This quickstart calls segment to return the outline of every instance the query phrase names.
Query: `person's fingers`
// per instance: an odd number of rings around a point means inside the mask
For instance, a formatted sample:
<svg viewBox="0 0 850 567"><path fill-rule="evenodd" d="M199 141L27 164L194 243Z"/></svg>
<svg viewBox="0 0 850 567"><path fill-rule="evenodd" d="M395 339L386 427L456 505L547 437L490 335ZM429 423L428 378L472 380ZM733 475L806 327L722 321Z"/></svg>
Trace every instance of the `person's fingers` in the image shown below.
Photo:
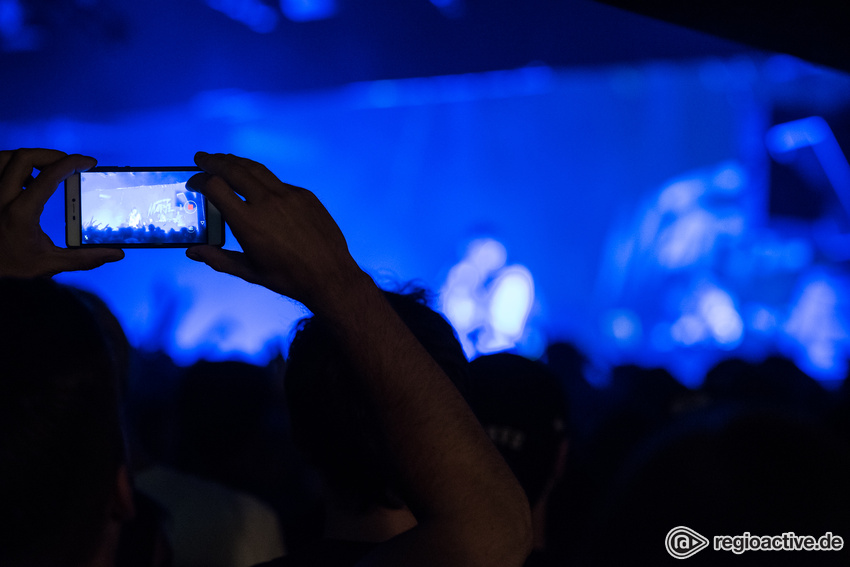
<svg viewBox="0 0 850 567"><path fill-rule="evenodd" d="M18 196L30 177L34 168L40 170L66 156L65 152L55 150L35 148L24 148L22 149L14 150L8 158L5 166L0 174L0 207L4 207Z"/></svg>
<svg viewBox="0 0 850 567"><path fill-rule="evenodd" d="M56 190L61 182L69 177L74 173L87 170L95 166L97 162L94 158L77 154L73 154L64 157L42 169L37 177L28 185L27 189L20 198L26 214L40 214L49 198Z"/></svg>
<svg viewBox="0 0 850 567"><path fill-rule="evenodd" d="M245 204L223 178L203 172L193 175L186 183L187 187L204 195L221 213L223 218L231 227L238 226L242 217Z"/></svg>
<svg viewBox="0 0 850 567"><path fill-rule="evenodd" d="M0 152L0 175L1 175L6 166L11 159L14 153L12 150L4 150Z"/></svg>
<svg viewBox="0 0 850 567"><path fill-rule="evenodd" d="M260 178L254 174L254 168L250 165L254 162L228 154L208 154L204 152L198 152L195 156L195 163L205 171L216 176L220 177L230 185L232 191L236 191L248 201L255 201L261 198L266 190L262 186Z"/></svg>
<svg viewBox="0 0 850 567"><path fill-rule="evenodd" d="M251 283L259 283L257 274L250 265L247 258L244 253L223 249L215 246L207 245L201 245L188 248L186 252L187 257L193 260L204 263L216 271L233 275Z"/></svg>
<svg viewBox="0 0 850 567"><path fill-rule="evenodd" d="M251 201L250 193L254 193L254 198L263 196L268 192L283 189L300 191L304 189L283 182L264 165L249 159L229 154L208 154L204 152L198 152L195 157L196 164L206 171L218 174L225 178L234 188L238 192Z"/></svg>
<svg viewBox="0 0 850 567"><path fill-rule="evenodd" d="M70 271L89 270L96 268L106 263L114 262L123 259L125 255L123 250L119 249L105 248L81 249L69 249L57 248L56 253L51 262L52 270L55 273Z"/></svg>
<svg viewBox="0 0 850 567"><path fill-rule="evenodd" d="M229 154L225 157L233 163L239 165L250 171L256 178L270 186L281 185L292 188L294 187L284 183L264 165L258 162L245 158Z"/></svg>

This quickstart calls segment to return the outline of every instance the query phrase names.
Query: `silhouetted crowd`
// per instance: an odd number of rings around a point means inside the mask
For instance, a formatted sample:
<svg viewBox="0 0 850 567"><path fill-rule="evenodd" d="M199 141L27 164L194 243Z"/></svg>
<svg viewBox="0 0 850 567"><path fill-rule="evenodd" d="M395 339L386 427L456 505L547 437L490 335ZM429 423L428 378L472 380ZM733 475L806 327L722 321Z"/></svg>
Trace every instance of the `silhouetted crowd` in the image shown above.
<svg viewBox="0 0 850 567"><path fill-rule="evenodd" d="M525 490L535 519L536 549L528 565L605 565L660 564L671 560L664 547L665 534L683 524L704 535L781 534L788 532L817 536L850 534L850 388L827 391L786 358L772 357L757 364L731 358L713 367L699 389L688 389L664 369L615 366L605 387L589 385L583 374L587 360L572 344L552 344L541 361L532 361L508 352L475 358L462 388L467 400ZM277 534L268 533L267 548L297 551L322 539L322 510L317 473L293 445L284 391L286 360L281 356L265 368L241 362L202 362L180 369L164 353L134 353L127 402L128 423L135 452L146 457L136 474L146 481L152 468L164 467L247 495L273 512ZM781 565L845 564L846 552L816 558L803 551L771 552L765 559L753 551L747 556L719 559L706 554L704 564L743 563ZM226 565L227 554L216 549L206 565ZM339 425L336 450L345 451L347 431ZM156 501L156 490L143 483L138 491ZM168 511L160 505L161 528L170 524ZM186 551L177 547L174 565ZM344 474L358 474L336 462ZM688 563L701 563L697 554Z"/></svg>
<svg viewBox="0 0 850 567"><path fill-rule="evenodd" d="M139 244L146 243L165 244L176 243L180 244L191 243L204 243L205 234L188 227L171 228L167 231L163 228L154 224L149 225L137 228L129 227L121 227L115 228L108 226L101 228L90 226L82 230L83 241L87 244Z"/></svg>

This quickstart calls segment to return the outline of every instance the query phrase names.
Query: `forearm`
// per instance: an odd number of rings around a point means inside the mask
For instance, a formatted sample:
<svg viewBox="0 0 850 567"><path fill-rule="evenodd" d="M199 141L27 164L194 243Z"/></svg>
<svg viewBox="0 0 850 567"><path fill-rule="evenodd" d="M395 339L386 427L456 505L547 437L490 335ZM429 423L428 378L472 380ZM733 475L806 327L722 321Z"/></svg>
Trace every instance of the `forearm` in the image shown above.
<svg viewBox="0 0 850 567"><path fill-rule="evenodd" d="M480 565L521 565L527 553L530 540L530 521L527 501L523 492L454 385L402 322L369 277L359 271L346 279L344 288L329 287L317 305L311 306L316 316L332 322L340 344L360 373L360 385L373 405L373 413L381 419L385 447L392 456L404 485L406 501L419 522L418 527L389 545L380 547L374 560L381 564L399 564L397 553L404 556L403 564Z"/></svg>
<svg viewBox="0 0 850 567"><path fill-rule="evenodd" d="M357 371L357 380L379 423L385 448L400 476L406 501L417 520L419 526L377 548L370 565L510 566L522 564L531 544L530 517L526 496L450 380L409 331L368 276L359 269L349 253L345 239L326 209L310 191L283 183L263 166L237 156L197 153L195 162L206 171L191 178L187 185L203 192L220 210L243 249L243 253L202 246L188 250L189 257L302 302L336 332L339 345Z"/></svg>

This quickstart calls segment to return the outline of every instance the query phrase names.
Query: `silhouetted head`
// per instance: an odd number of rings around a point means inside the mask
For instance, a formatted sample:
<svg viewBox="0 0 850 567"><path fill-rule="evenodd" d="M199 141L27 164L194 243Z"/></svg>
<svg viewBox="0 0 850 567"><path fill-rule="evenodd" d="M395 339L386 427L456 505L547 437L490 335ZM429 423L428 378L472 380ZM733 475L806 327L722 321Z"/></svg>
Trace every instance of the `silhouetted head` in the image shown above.
<svg viewBox="0 0 850 567"><path fill-rule="evenodd" d="M118 470L125 458L124 443L120 423L115 363L97 319L73 290L48 280L0 279L0 436L0 552L0 564L78 564L92 556L100 542L108 519Z"/></svg>
<svg viewBox="0 0 850 567"><path fill-rule="evenodd" d="M670 416L677 401L688 393L687 388L674 378L670 372L663 368L647 368L629 364L615 367L611 373L611 382L606 393L612 398L618 406L641 416L653 422L660 422L665 420Z"/></svg>
<svg viewBox="0 0 850 567"><path fill-rule="evenodd" d="M771 409L750 409L734 402L707 407L684 417L636 446L630 457L621 464L619 480L611 486L609 497L585 520L594 527L586 543L593 565L660 564L671 561L664 547L665 535L676 526L685 526L710 539L719 535L737 536L746 533L773 536L791 532L821 537L828 531L844 535L850 527L847 512L850 502L850 454L844 442L820 420ZM732 558L733 553L707 550L688 559L687 564L797 565L811 562L807 553L754 551ZM819 565L847 565L847 554L822 551L814 561Z"/></svg>
<svg viewBox="0 0 850 567"><path fill-rule="evenodd" d="M94 317L106 342L108 352L113 364L121 395L126 394L128 383L132 354L132 348L120 323L105 301L95 294L89 291L73 288L68 288L86 307Z"/></svg>
<svg viewBox="0 0 850 567"><path fill-rule="evenodd" d="M186 369L177 392L177 463L181 469L225 481L235 474L236 470L246 468L246 463L254 448L261 442L273 413L281 402L280 393L275 389L270 372L266 368L239 361L200 361Z"/></svg>
<svg viewBox="0 0 850 567"><path fill-rule="evenodd" d="M799 409L811 412L816 415L825 412L829 402L827 393L818 383L804 372L790 359L772 355L758 364L754 364L735 359L721 362L708 372L701 390L713 399L719 401L736 401L740 403Z"/></svg>
<svg viewBox="0 0 850 567"><path fill-rule="evenodd" d="M350 505L353 510L364 512L378 506L395 509L405 505L399 495L397 478L379 441L382 437L373 415L357 386L353 369L334 339L334 332L323 320L315 317L300 321L290 348L285 380L286 397L290 412L293 439L308 461L319 470L330 489ZM428 307L424 290L405 294L385 292L386 299L415 336L462 392L468 375L468 363L453 329L443 317Z"/></svg>
<svg viewBox="0 0 850 567"><path fill-rule="evenodd" d="M567 436L566 427L568 420L565 398L556 376L543 364L515 354L499 353L477 358L470 363L469 403L482 425L501 453L524 489L532 506L536 504L553 475L561 447Z"/></svg>

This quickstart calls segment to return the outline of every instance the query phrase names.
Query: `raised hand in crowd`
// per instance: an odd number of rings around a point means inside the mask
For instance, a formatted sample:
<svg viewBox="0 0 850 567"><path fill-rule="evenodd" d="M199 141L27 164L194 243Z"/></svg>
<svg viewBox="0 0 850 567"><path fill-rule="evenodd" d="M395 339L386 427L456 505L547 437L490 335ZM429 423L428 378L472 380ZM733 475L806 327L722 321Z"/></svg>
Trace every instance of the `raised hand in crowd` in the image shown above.
<svg viewBox="0 0 850 567"><path fill-rule="evenodd" d="M96 165L95 158L48 149L20 149L12 151L0 151L0 277L50 277L64 271L87 270L122 259L125 255L120 249L70 249L56 246L40 226L40 218L45 205L60 183L74 173L87 170ZM38 170L37 176L33 177L34 170Z"/></svg>

